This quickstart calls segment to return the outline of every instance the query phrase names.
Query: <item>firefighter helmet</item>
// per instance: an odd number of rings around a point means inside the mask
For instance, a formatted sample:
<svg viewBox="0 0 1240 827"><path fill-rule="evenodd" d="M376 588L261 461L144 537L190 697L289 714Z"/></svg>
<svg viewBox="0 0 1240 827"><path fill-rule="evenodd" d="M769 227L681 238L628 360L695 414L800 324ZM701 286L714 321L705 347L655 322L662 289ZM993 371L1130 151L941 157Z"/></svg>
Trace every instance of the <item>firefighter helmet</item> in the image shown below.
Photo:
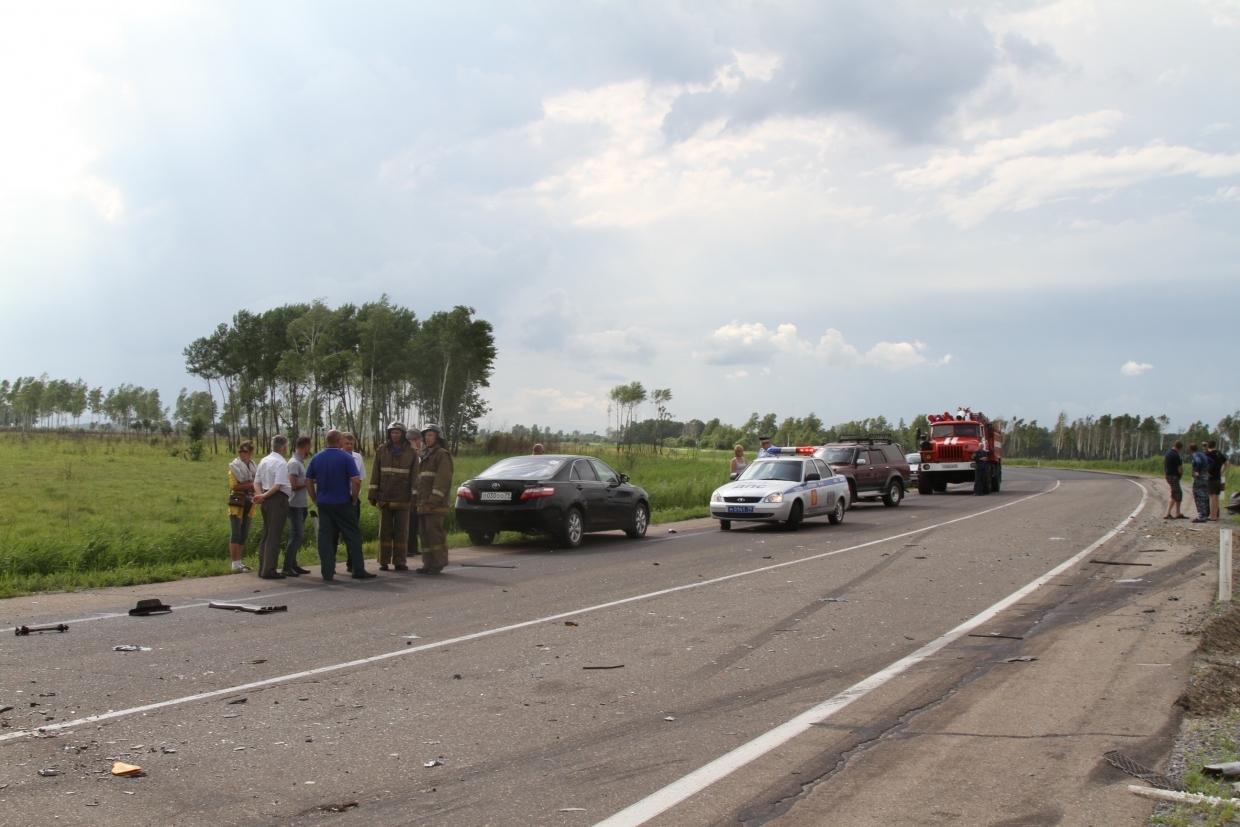
<svg viewBox="0 0 1240 827"><path fill-rule="evenodd" d="M444 434L442 428L437 424L427 424L422 426L421 433L424 437L427 432L434 432L437 436L437 443L443 446L444 440Z"/></svg>

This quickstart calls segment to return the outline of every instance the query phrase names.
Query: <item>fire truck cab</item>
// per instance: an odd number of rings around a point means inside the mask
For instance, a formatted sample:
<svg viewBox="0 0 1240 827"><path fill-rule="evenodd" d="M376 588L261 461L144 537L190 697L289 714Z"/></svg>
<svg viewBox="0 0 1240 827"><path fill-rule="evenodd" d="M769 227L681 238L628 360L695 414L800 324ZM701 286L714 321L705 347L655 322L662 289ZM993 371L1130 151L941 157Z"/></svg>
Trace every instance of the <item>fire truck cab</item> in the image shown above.
<svg viewBox="0 0 1240 827"><path fill-rule="evenodd" d="M928 416L931 431L927 434L918 433L921 462L918 471L918 493L924 495L945 491L948 484L975 481L975 453L979 450L987 451L987 479L982 482L986 493L1000 490L1002 475L1002 430L999 424L991 422L984 414L962 407L954 415L948 412Z"/></svg>

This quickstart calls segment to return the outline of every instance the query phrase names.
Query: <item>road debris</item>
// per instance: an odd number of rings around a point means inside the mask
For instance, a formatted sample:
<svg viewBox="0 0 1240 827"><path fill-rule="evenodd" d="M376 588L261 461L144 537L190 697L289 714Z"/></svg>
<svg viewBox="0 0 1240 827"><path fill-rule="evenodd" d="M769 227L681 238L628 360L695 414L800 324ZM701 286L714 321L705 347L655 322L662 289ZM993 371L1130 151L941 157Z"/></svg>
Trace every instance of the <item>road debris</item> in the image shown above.
<svg viewBox="0 0 1240 827"><path fill-rule="evenodd" d="M608 665L586 666L581 667L585 670L607 670L624 668L623 663L618 665Z"/></svg>
<svg viewBox="0 0 1240 827"><path fill-rule="evenodd" d="M154 599L142 599L138 601L135 607L127 612L131 616L147 616L153 614L169 613L173 611L172 607L162 603L161 599L156 598Z"/></svg>
<svg viewBox="0 0 1240 827"><path fill-rule="evenodd" d="M1129 579L1118 579L1112 582L1119 583L1138 583L1143 582L1143 578L1131 578Z"/></svg>
<svg viewBox="0 0 1240 827"><path fill-rule="evenodd" d="M264 659L257 659L249 661L243 662L242 661L242 665L256 665L266 663L268 659L262 658Z"/></svg>
<svg viewBox="0 0 1240 827"><path fill-rule="evenodd" d="M264 614L287 611L287 605L269 606L254 606L243 604L237 604L210 602L208 608L219 609L257 614Z"/></svg>
<svg viewBox="0 0 1240 827"><path fill-rule="evenodd" d="M112 647L112 650L118 652L129 652L152 651L151 647L129 644L124 644Z"/></svg>
<svg viewBox="0 0 1240 827"><path fill-rule="evenodd" d="M564 808L560 808L557 812L585 812L587 808L575 807L568 807ZM674 531L669 533L675 533Z"/></svg>
<svg viewBox="0 0 1240 827"><path fill-rule="evenodd" d="M11 711L15 708L10 705L6 705L0 708L0 714Z"/></svg>
<svg viewBox="0 0 1240 827"><path fill-rule="evenodd" d="M667 716L662 719L665 721L675 721L675 718L672 716Z"/></svg>
<svg viewBox="0 0 1240 827"><path fill-rule="evenodd" d="M1096 560L1090 560L1091 563L1103 565L1120 566L1132 566L1153 567L1152 563L1132 562Z"/></svg>
<svg viewBox="0 0 1240 827"><path fill-rule="evenodd" d="M116 761L111 768L111 774L115 776L130 777L135 777L143 774L143 769L139 766L120 761Z"/></svg>
<svg viewBox="0 0 1240 827"><path fill-rule="evenodd" d="M236 705L243 704L247 703L248 699L247 697L242 697L232 700L228 701L227 704L232 705Z"/></svg>
<svg viewBox="0 0 1240 827"><path fill-rule="evenodd" d="M1205 765L1202 769L1203 773L1211 775L1219 775L1227 778L1240 777L1240 762L1227 762L1223 763Z"/></svg>
<svg viewBox="0 0 1240 827"><path fill-rule="evenodd" d="M668 529L668 534L675 534L679 532L675 529Z"/></svg>
<svg viewBox="0 0 1240 827"><path fill-rule="evenodd" d="M444 766L443 762L438 760L430 760L432 761L423 762L423 767L427 768L431 768L439 766Z"/></svg>
<svg viewBox="0 0 1240 827"><path fill-rule="evenodd" d="M26 636L32 633L51 632L66 632L70 629L66 624L60 623L51 625L37 626L19 626L14 629L15 636Z"/></svg>
<svg viewBox="0 0 1240 827"><path fill-rule="evenodd" d="M45 777L53 777L58 776L62 773L58 769L54 768L46 768L38 771L38 775Z"/></svg>
<svg viewBox="0 0 1240 827"><path fill-rule="evenodd" d="M1240 805L1240 799L1234 798L1220 798L1202 794L1188 793L1164 789L1158 789L1143 787L1136 785L1128 785L1128 789L1131 793L1147 798L1175 802L1206 804L1212 806L1218 806L1223 804Z"/></svg>
<svg viewBox="0 0 1240 827"><path fill-rule="evenodd" d="M333 804L321 805L315 808L316 811L327 812L342 812L349 809L359 807L359 802L355 801L351 801L338 804ZM311 784L314 782L306 782Z"/></svg>
<svg viewBox="0 0 1240 827"><path fill-rule="evenodd" d="M837 597L824 597L818 599L818 602L839 603L844 603L849 602L848 600L843 598Z"/></svg>
<svg viewBox="0 0 1240 827"><path fill-rule="evenodd" d="M1033 656L1017 656L1005 659L1000 662L1007 663L1030 662L1038 660L1038 658Z"/></svg>
<svg viewBox="0 0 1240 827"><path fill-rule="evenodd" d="M970 633L968 637L989 638L1023 640L1024 638L1020 636L1005 635L995 632L990 633Z"/></svg>
<svg viewBox="0 0 1240 827"><path fill-rule="evenodd" d="M416 639L420 639L420 636L415 634L406 635L402 636L402 639L412 640Z"/></svg>
<svg viewBox="0 0 1240 827"><path fill-rule="evenodd" d="M1103 754L1103 758L1114 767L1132 776L1146 781L1156 787L1166 790L1178 790L1178 786L1168 778L1154 770L1143 765L1118 751L1113 750Z"/></svg>
<svg viewBox="0 0 1240 827"><path fill-rule="evenodd" d="M565 621L564 625L570 627L576 627L579 625L577 622L569 621Z"/></svg>

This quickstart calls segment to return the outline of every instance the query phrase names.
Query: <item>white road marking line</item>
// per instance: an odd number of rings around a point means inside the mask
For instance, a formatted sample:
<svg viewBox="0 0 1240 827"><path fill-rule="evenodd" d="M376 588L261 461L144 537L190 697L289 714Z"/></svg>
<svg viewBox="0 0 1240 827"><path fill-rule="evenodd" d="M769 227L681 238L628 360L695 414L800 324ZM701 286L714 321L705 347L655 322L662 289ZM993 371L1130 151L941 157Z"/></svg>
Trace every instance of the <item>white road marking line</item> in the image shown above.
<svg viewBox="0 0 1240 827"><path fill-rule="evenodd" d="M1045 574L929 643L871 676L758 737L707 764L608 818L596 823L593 827L638 827L726 776L778 747L893 679L1005 610L1072 566L1114 537L1142 511L1148 499L1148 490L1135 480L1128 480L1140 488L1143 495L1136 509L1104 536Z"/></svg>
<svg viewBox="0 0 1240 827"><path fill-rule="evenodd" d="M0 734L0 742L116 718L145 713L159 709L266 687L409 655L432 649L436 649L635 602L702 587L820 559L910 536L984 515L1039 497L1057 490L1061 483L1057 479L1053 487L1007 503L960 517L852 546L794 560L686 584L539 618L372 656L202 693L94 715L39 727L33 730L21 730Z"/></svg>

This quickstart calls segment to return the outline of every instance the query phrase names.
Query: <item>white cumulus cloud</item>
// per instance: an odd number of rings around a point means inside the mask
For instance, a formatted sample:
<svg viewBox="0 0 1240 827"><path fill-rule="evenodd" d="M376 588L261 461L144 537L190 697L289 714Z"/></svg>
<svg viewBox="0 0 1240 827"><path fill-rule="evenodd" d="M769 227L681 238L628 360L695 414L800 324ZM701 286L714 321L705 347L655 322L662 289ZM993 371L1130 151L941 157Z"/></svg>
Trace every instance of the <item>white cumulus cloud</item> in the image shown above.
<svg viewBox="0 0 1240 827"><path fill-rule="evenodd" d="M1128 360L1120 369L1121 373L1126 376L1137 376L1153 368L1153 365L1146 363L1139 363L1133 360Z"/></svg>
<svg viewBox="0 0 1240 827"><path fill-rule="evenodd" d="M879 342L863 354L857 347L847 342L839 330L830 327L816 344L801 338L794 324L781 324L772 330L761 323L740 323L734 321L715 330L708 340L708 349L694 356L710 364L732 365L764 362L776 356L797 356L811 358L830 368L848 368L869 365L888 371L894 371L931 364L925 353L927 346L921 342ZM935 364L947 364L952 357L948 354ZM728 377L746 375L741 371Z"/></svg>

